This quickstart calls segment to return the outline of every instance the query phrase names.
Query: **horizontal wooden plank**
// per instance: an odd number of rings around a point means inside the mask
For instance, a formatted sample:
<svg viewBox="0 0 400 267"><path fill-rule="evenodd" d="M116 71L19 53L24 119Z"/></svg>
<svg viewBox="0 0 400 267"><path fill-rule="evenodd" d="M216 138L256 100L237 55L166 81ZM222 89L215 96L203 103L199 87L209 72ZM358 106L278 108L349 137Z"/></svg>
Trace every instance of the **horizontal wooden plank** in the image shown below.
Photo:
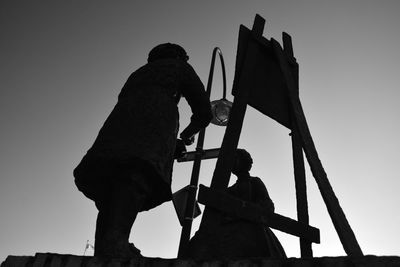
<svg viewBox="0 0 400 267"><path fill-rule="evenodd" d="M250 202L246 202L220 191L213 190L201 184L200 187L198 198L199 203L229 214L233 216L241 218L259 223L263 223L264 225L283 232L300 237L304 238L314 243L320 243L320 238L319 229L278 214L270 213L259 205Z"/></svg>
<svg viewBox="0 0 400 267"><path fill-rule="evenodd" d="M212 149L208 149L200 151L196 151L184 152L182 157L177 159L178 162L181 162L194 161L197 154L201 154L202 155L201 159L205 160L206 159L218 158L219 153L220 149L219 148L216 148Z"/></svg>

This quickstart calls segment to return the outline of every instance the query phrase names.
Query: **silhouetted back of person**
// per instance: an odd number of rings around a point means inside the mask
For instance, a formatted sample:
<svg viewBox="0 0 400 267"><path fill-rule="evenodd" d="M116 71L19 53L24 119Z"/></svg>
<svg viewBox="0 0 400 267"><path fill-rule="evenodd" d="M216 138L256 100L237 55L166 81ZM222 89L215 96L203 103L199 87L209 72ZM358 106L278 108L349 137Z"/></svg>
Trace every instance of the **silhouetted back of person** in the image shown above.
<svg viewBox="0 0 400 267"><path fill-rule="evenodd" d="M184 49L176 44L166 43L155 47L149 52L148 63L131 74L120 92L117 103L105 122L92 146L74 171L75 182L79 190L89 198L94 201L99 212L97 218L95 240L95 256L116 257L122 257L126 258L140 256L139 251L128 241L132 225L138 212L153 208L171 199L171 182L172 170L179 126L179 115L177 105L183 95L192 109L191 123L182 131L178 140L188 145L194 141L194 135L209 124L212 117L209 99L199 78L191 66L187 63L188 57Z"/></svg>

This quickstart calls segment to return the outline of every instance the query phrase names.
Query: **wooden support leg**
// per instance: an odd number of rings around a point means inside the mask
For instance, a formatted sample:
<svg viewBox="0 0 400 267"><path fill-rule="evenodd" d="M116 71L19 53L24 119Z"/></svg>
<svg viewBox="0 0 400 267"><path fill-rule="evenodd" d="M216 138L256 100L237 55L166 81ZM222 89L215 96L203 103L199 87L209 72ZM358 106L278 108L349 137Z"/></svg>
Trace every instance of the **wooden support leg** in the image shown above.
<svg viewBox="0 0 400 267"><path fill-rule="evenodd" d="M296 123L296 120L292 109L291 111L291 127L292 131L291 133L293 157L294 170L296 194L297 212L298 221L305 224L309 225L308 205L307 200L306 177L305 172L303 151L301 141ZM288 65L291 70L291 77L295 85L295 90L294 94L298 97L299 92L298 79L299 81L298 70L299 70L298 65L294 56L291 38L287 33L282 33L283 45L283 51L289 61ZM300 245L301 257L313 257L312 248L312 243L308 240L300 237Z"/></svg>
<svg viewBox="0 0 400 267"><path fill-rule="evenodd" d="M234 85L234 89L237 93L235 98L233 104L227 127L221 147L220 154L217 161L216 166L211 183L211 188L218 190L225 190L229 183L230 175L234 160L235 151L236 151L239 139L248 102L249 93L252 83L252 72L256 64L257 56L256 58L257 46L253 43L248 43L246 58L243 68L244 72L242 72L238 83ZM213 210L206 207L202 219L200 228L212 228L212 225L219 223L220 217L219 213L213 212ZM252 31L254 34L262 36L265 21L261 16L256 16Z"/></svg>
<svg viewBox="0 0 400 267"><path fill-rule="evenodd" d="M316 181L328 211L345 251L350 256L362 256L363 254L359 245L342 209L336 196L335 195L320 161L313 141L307 124L299 98L296 92L298 91L286 59L280 46L276 41L272 39L272 43L274 50L274 52L277 57L287 84L291 106L294 112L295 122L299 130L299 133L305 153L313 175Z"/></svg>
<svg viewBox="0 0 400 267"><path fill-rule="evenodd" d="M297 213L298 221L305 224L309 225L308 205L307 200L306 181L303 152L297 130L293 130L291 134L292 141L293 157L294 168L295 184L296 191ZM300 244L301 256L302 258L309 257L313 257L311 242L303 238L300 238Z"/></svg>

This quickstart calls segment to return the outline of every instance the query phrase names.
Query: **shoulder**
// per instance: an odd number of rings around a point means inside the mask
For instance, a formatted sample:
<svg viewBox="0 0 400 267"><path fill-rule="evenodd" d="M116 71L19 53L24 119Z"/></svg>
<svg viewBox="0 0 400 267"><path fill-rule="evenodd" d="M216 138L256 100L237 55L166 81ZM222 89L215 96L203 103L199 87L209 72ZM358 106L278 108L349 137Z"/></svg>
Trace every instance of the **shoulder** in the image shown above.
<svg viewBox="0 0 400 267"><path fill-rule="evenodd" d="M262 183L263 184L262 180L258 177L252 176L250 176L250 180L251 178L252 182L257 183Z"/></svg>
<svg viewBox="0 0 400 267"><path fill-rule="evenodd" d="M265 184L263 182L259 177L255 177L251 176L251 180L253 185L259 188L261 187L265 188Z"/></svg>

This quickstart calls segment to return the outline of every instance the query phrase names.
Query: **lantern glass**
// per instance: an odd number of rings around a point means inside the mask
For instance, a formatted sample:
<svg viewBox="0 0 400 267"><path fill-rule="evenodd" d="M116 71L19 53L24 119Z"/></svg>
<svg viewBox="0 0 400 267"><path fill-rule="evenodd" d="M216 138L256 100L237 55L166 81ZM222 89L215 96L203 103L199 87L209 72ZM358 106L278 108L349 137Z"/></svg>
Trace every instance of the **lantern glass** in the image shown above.
<svg viewBox="0 0 400 267"><path fill-rule="evenodd" d="M221 100L216 100L211 102L211 108L213 116L213 118L211 122L212 123L219 126L226 126L228 122L231 109L232 109L232 103L229 101L225 99L219 99Z"/></svg>

